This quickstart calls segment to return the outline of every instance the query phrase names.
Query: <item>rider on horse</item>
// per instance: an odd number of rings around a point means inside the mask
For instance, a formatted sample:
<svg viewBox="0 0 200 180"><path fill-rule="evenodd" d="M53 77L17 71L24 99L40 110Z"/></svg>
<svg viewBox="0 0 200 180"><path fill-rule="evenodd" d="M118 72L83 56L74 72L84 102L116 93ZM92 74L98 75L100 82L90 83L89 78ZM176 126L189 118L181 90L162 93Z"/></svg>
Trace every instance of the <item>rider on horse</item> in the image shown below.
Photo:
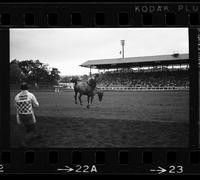
<svg viewBox="0 0 200 180"><path fill-rule="evenodd" d="M94 89L96 86L96 81L94 76L91 76L88 80L88 82L87 80L88 85Z"/></svg>
<svg viewBox="0 0 200 180"><path fill-rule="evenodd" d="M92 103L94 96L97 94L99 98L99 101L102 101L103 95L103 91L99 90L101 89L96 88L96 83L97 85L95 78L96 77L91 77L86 81L88 82L82 81L77 82L79 81L75 78L72 78L70 82L74 83L74 88L75 96L74 94L75 104L77 104L77 95L79 94L78 98L79 98L80 105L82 105L82 101L81 99L82 95L86 95L87 97L87 101L88 103L87 108L89 108L91 103Z"/></svg>

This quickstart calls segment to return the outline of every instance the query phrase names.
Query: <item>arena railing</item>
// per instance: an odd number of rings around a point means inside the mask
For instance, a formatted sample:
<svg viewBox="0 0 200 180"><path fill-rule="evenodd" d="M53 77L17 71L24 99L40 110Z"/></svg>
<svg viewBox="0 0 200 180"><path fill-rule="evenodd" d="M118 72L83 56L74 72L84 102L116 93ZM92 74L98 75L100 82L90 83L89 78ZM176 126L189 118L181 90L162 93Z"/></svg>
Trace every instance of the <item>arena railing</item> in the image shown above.
<svg viewBox="0 0 200 180"><path fill-rule="evenodd" d="M189 87L187 86L183 87L183 86L179 87L98 87L102 90L111 91L176 91L185 90L189 90Z"/></svg>
<svg viewBox="0 0 200 180"><path fill-rule="evenodd" d="M121 86L115 87L111 87L99 86L98 88L102 89L100 90L109 91L187 91L189 90L189 86L184 86L174 87L170 86L162 87L125 87ZM68 91L73 91L73 87L70 87L64 88L57 86L53 86L55 87L47 88L29 89L32 91L49 91L53 92ZM9 89L12 91L16 91L17 89L13 88L15 89Z"/></svg>

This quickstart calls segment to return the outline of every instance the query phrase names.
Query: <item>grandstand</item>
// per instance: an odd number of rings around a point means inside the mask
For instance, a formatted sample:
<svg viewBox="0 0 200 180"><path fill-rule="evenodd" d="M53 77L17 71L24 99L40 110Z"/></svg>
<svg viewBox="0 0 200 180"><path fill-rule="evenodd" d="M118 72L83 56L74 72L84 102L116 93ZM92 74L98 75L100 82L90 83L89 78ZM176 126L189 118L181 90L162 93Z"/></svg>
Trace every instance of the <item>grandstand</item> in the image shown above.
<svg viewBox="0 0 200 180"><path fill-rule="evenodd" d="M189 54L173 54L171 55L150 56L140 57L117 58L113 59L91 60L87 61L80 65L82 67L90 68L90 73L94 69L98 69L99 73L95 75L99 87L106 90L168 90L185 90L189 88L189 71L188 73L189 65Z"/></svg>

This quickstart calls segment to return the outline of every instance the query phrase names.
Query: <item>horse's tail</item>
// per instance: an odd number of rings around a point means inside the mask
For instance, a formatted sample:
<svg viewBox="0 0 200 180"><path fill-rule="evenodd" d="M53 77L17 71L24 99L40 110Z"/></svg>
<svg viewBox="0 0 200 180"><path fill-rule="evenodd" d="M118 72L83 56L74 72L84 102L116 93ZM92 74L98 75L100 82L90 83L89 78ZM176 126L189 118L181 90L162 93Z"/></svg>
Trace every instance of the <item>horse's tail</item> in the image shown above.
<svg viewBox="0 0 200 180"><path fill-rule="evenodd" d="M99 88L95 88L95 92L96 90L95 94L97 94L99 98L99 101L102 101L103 97L103 90L102 90Z"/></svg>

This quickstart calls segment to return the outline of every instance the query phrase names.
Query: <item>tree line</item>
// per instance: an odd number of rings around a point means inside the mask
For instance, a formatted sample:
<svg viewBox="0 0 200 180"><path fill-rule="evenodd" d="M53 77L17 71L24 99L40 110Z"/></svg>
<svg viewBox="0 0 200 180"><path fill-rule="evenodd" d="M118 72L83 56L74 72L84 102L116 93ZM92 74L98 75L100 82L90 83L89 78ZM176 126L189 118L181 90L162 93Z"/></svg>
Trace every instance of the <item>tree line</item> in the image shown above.
<svg viewBox="0 0 200 180"><path fill-rule="evenodd" d="M56 68L50 68L48 64L45 64L41 62L38 60L28 60L20 61L15 59L10 62L10 84L17 84L21 82L26 82L32 85L53 85L57 85L59 80L60 80L60 73L58 69Z"/></svg>
<svg viewBox="0 0 200 180"><path fill-rule="evenodd" d="M65 76L61 78L59 82L62 83L70 83L71 81L71 79L75 79L81 81L79 80L83 81L87 81L89 77L89 76L85 74L86 75L79 75L81 76L76 75L70 76Z"/></svg>

